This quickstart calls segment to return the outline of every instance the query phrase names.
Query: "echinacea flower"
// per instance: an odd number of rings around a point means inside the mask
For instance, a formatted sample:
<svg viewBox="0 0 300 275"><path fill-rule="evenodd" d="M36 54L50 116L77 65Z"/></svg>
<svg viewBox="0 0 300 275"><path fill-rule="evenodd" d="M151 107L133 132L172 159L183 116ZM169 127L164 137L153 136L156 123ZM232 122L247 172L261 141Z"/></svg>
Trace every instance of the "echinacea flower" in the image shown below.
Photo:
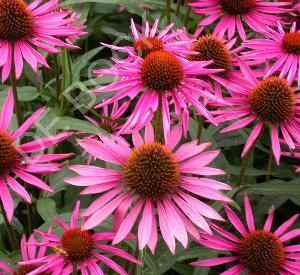
<svg viewBox="0 0 300 275"><path fill-rule="evenodd" d="M44 56L37 51L37 48L47 53L59 53L58 47L73 48L76 46L63 40L65 38L77 38L84 33L82 31L83 27L80 23L77 27L78 15L72 15L72 11L62 10L58 9L59 0L49 0L42 4L40 0L34 0L31 4L27 5L23 0L0 0L0 69L2 66L2 82L6 81L11 72L14 72L17 79L22 75L24 61L26 61L36 73L39 64L49 67Z"/></svg>
<svg viewBox="0 0 300 275"><path fill-rule="evenodd" d="M300 93L296 91L286 79L279 77L270 77L262 80L258 80L254 73L247 64L240 60L239 61L242 73L239 77L230 81L217 76L215 78L229 90L235 94L232 98L226 99L233 105L225 109L218 110L214 113L219 115L216 119L219 123L223 122L237 120L231 125L225 128L221 131L223 133L240 129L254 123L255 125L245 145L241 156L244 157L263 131L265 125L270 125L271 130L270 133L273 154L278 165L279 164L281 153L280 141L279 140L280 133L290 149L295 149L295 143L299 143L300 137Z"/></svg>
<svg viewBox="0 0 300 275"><path fill-rule="evenodd" d="M11 221L14 210L13 200L10 194L9 188L15 192L18 196L30 204L32 199L26 190L14 177L14 175L18 177L24 182L47 192L54 192L54 190L43 181L32 174L37 174L41 175L53 173L60 170L61 164L52 162L65 159L73 155L71 154L42 154L42 150L46 149L63 141L73 134L70 132L61 133L57 135L41 138L22 144L18 144L18 139L22 138L28 129L37 122L44 112L46 108L41 108L34 113L17 129L13 131L8 131L14 108L14 101L12 91L10 90L2 108L0 115L0 198L3 204L8 220ZM36 153L30 157L29 153Z"/></svg>
<svg viewBox="0 0 300 275"><path fill-rule="evenodd" d="M226 77L230 78L232 73L235 73L232 67L237 65L237 61L235 55L244 47L242 46L232 49L236 42L236 38L227 41L222 37L212 34L202 34L201 36L202 29L199 29L193 36L196 40L191 48L193 54L188 55L186 59L193 61L207 61L211 60L214 62L206 68L215 69L223 69L223 71L218 74L226 75ZM211 90L220 98L222 97L222 92L220 84L214 80L213 75L209 75L202 78L206 79L210 78L214 85L215 90L213 90L209 87L205 87L209 90ZM210 100L203 100L206 101L208 102ZM183 35L181 33L181 38Z"/></svg>
<svg viewBox="0 0 300 275"><path fill-rule="evenodd" d="M248 274L258 275L263 274L279 274L283 275L292 274L296 275L299 274L300 266L299 255L300 249L299 245L292 245L288 244L289 241L300 236L300 230L299 228L288 231L298 218L298 214L294 216L285 222L274 231L272 229L272 224L274 216L274 211L270 212L262 229L256 229L251 205L247 194L245 194L244 205L247 228L238 216L226 205L225 208L228 219L234 227L239 233L235 234L229 232L212 223L212 226L219 235L215 235L202 234L203 239L199 241L200 244L213 249L223 251L229 251L231 255L205 260L200 260L191 264L195 266L214 266L231 263L235 264L220 274L225 275L231 275L244 274L243 272L248 271Z"/></svg>
<svg viewBox="0 0 300 275"><path fill-rule="evenodd" d="M109 245L107 242L112 240L116 234L115 232L103 232L93 233L84 229L82 226L78 228L78 223L80 206L80 202L78 200L72 214L70 226L68 225L58 218L54 217L55 222L63 229L63 234L60 236L55 235L51 232L45 233L35 229L35 232L42 236L44 240L42 243L35 244L44 248L51 247L53 252L44 256L39 258L21 262L21 264L41 264L41 266L26 275L31 275L40 274L44 272L55 270L60 271L60 274L67 275L73 273L73 263L76 264L78 271L80 271L84 274L104 274L102 269L99 264L103 264L113 270L118 274L123 275L127 275L127 271L113 260L103 254L108 254L122 258L139 265L143 264L142 262L136 259L128 253L116 247Z"/></svg>
<svg viewBox="0 0 300 275"><path fill-rule="evenodd" d="M118 80L108 85L97 88L91 91L93 93L103 93L113 91L118 91L115 95L101 104L96 106L95 109L123 99L131 101L138 98L132 113L128 118L126 123L122 127L119 132L122 133L132 130L138 130L145 126L153 117L155 112L160 108L164 127L165 140L170 132L170 113L173 109L170 108L174 106L174 111L178 119L183 122L184 132L187 133L189 114L189 108L188 104L192 106L201 114L211 122L215 123L214 119L210 113L199 100L199 97L224 102L210 92L203 89L208 83L196 77L220 72L220 69L206 69L205 67L211 64L213 61L190 61L163 50L158 50L150 53L144 58L136 56L134 62L129 60L114 60L117 64L108 69L102 69L95 71L99 77L108 76L118 77Z"/></svg>
<svg viewBox="0 0 300 275"><path fill-rule="evenodd" d="M289 5L287 2L281 1L271 3L263 0L192 0L188 5L192 7L194 13L207 16L204 19L200 21L199 26L206 26L210 25L216 21L219 20L214 30L214 34L222 34L220 35L228 34L229 39L233 38L237 29L241 39L246 40L245 24L247 26L256 32L263 32L267 27L276 26L276 22L280 20L281 15L289 11L283 7Z"/></svg>
<svg viewBox="0 0 300 275"><path fill-rule="evenodd" d="M300 31L296 29L296 23L294 22L290 28L289 32L285 32L279 21L278 24L278 32L270 28L263 33L268 39L254 39L245 41L244 46L252 50L242 53L247 57L256 60L261 60L263 64L267 59L275 63L271 67L266 73L265 78L266 78L278 72L279 77L286 77L288 81L292 82L298 77L298 86L300 86Z"/></svg>
<svg viewBox="0 0 300 275"><path fill-rule="evenodd" d="M175 253L176 239L186 248L188 244L188 233L199 239L199 234L194 224L210 234L211 231L206 218L218 220L222 220L221 216L210 206L195 196L214 201L227 202L231 200L224 195L218 190L230 190L230 186L219 181L197 176L213 176L225 174L222 170L206 166L219 155L219 150L205 151L211 143L198 144L197 140L183 144L175 151L174 149L182 137L181 127L177 125L173 128L166 145L161 144L154 141L154 132L152 127L149 123L146 127L144 140L138 132L133 132L133 150L125 140L115 136L108 137L100 134L100 141L90 139L78 140L79 145L93 156L116 166L116 170L96 166L74 165L69 168L80 175L77 177L65 179L68 183L78 186L89 186L80 193L86 195L104 193L81 214L87 219L82 227L86 230L93 228L114 212L114 226L117 231L112 244L120 243L129 233L137 222L137 233L140 251L147 245L154 254L157 241L159 228L163 238L172 253ZM157 219L156 210L158 214L158 224Z"/></svg>
<svg viewBox="0 0 300 275"><path fill-rule="evenodd" d="M174 23L170 24L162 30L158 32L159 23L159 19L156 19L152 27L151 28L148 21L145 22L145 26L142 26L142 33L139 33L136 27L135 23L133 19L131 19L131 30L134 41L133 46L123 46L109 45L105 43L100 44L107 46L113 50L127 53L129 56L129 60L137 56L144 58L150 53L154 51L161 50L171 52L176 55L185 55L189 52L186 48L193 43L190 39L182 40L178 40L178 34L183 30L172 30Z"/></svg>
<svg viewBox="0 0 300 275"><path fill-rule="evenodd" d="M35 246L37 242L33 234L32 233L27 241L25 236L22 237L20 245L21 249L21 253L22 259L19 261L23 261L34 260L38 258L44 257L46 252L47 247L40 247L38 250L36 246ZM41 264L41 262L38 262L34 264L18 265L18 267L12 266L2 261L0 261L0 274L3 275L25 275L33 271L38 268ZM39 275L49 275L52 273L48 272L42 272L44 273L39 273Z"/></svg>

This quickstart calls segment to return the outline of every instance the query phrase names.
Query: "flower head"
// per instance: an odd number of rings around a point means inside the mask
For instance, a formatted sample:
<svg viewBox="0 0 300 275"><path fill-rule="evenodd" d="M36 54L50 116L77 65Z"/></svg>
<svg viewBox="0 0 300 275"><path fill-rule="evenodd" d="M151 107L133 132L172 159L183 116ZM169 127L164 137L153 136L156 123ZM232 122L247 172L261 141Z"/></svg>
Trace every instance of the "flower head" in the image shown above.
<svg viewBox="0 0 300 275"><path fill-rule="evenodd" d="M268 39L255 39L249 40L244 43L245 47L252 49L243 53L247 57L257 61L264 63L267 58L273 63L270 69L266 72L265 78L278 73L280 77L286 77L289 82L293 82L298 77L298 86L300 86L300 31L296 31L296 23L294 22L291 27L289 32L285 32L279 21L278 24L278 31L269 28L264 34ZM268 45L266 50L266 45Z"/></svg>
<svg viewBox="0 0 300 275"><path fill-rule="evenodd" d="M48 53L59 53L58 47L74 48L71 38L77 38L84 34L82 23L77 24L79 19L78 15L74 14L70 11L57 9L59 0L50 0L42 5L40 0L36 0L28 5L22 0L0 0L0 53L1 57L0 64L0 69L2 66L2 82L6 81L11 72L14 71L17 79L19 78L23 70L23 64L25 60L32 68L36 72L38 68L38 64L49 67L44 56L39 53L36 48ZM67 41L62 40L67 39Z"/></svg>
<svg viewBox="0 0 300 275"><path fill-rule="evenodd" d="M36 245L43 247L44 248L51 247L53 252L37 259L23 261L22 264L31 264L42 263L38 268L27 274L30 275L41 274L48 271L57 270L63 271L65 275L72 274L73 268L73 263L76 263L79 270L84 274L104 274L99 264L103 264L110 268L119 274L126 275L127 273L122 267L106 256L102 253L108 253L114 256L120 257L137 264L142 265L142 262L136 259L128 253L116 247L112 246L106 243L115 237L116 233L112 232L107 232L93 233L83 228L82 226L78 227L78 223L80 206L80 202L77 201L72 214L70 227L58 218L53 217L55 221L63 230L63 234L60 236L55 235L51 232L46 233L36 230L36 232L43 237L44 241Z"/></svg>
<svg viewBox="0 0 300 275"><path fill-rule="evenodd" d="M229 220L233 226L239 233L235 235L213 224L212 226L219 236L204 234L202 235L203 239L199 241L200 244L213 249L225 251L230 251L232 255L213 259L197 261L191 264L197 266L214 266L223 264L236 262L236 264L221 274L240 274L246 270L252 274L298 274L300 264L298 254L300 250L299 245L290 245L285 243L300 236L300 229L295 229L287 232L290 227L295 223L299 216L298 214L294 216L284 223L274 231L272 231L272 223L275 211L271 211L264 225L263 229L256 229L254 223L254 219L250 202L247 193L245 195L245 215L248 229L246 229L243 223L233 211L228 206L224 206Z"/></svg>
<svg viewBox="0 0 300 275"><path fill-rule="evenodd" d="M131 46L127 46L119 47L121 46L110 45L103 43L102 44L116 51L124 52L129 54L129 59L133 59L137 56L144 58L150 53L158 50L162 50L166 51L171 52L176 55L186 55L189 51L186 49L194 42L189 39L182 40L178 40L178 35L184 31L180 30L172 30L174 23L170 24L162 30L158 32L159 23L159 19L156 19L152 27L151 28L148 21L145 22L145 26L142 26L142 33L139 32L133 19L131 19L131 31L134 42Z"/></svg>
<svg viewBox="0 0 300 275"><path fill-rule="evenodd" d="M37 243L33 233L32 233L27 241L25 236L22 237L20 245L21 247L21 253L22 257L21 261L35 260L36 258L40 258L45 256L46 250L46 248L42 247L43 248L38 248L34 245ZM41 264L41 262L38 262L34 264L30 264L20 265L20 263L16 269L16 267L0 261L0 271L5 273L1 273L1 274L6 275L13 275L26 275L31 272L38 268ZM48 272L43 272L38 274L42 275L49 275L52 273Z"/></svg>
<svg viewBox="0 0 300 275"><path fill-rule="evenodd" d="M200 21L199 26L206 26L211 24L218 20L219 21L214 31L214 34L221 34L221 36L227 33L230 40L232 38L237 30L242 40L246 40L246 34L244 24L245 24L253 30L257 32L263 32L268 26L275 26L277 21L281 19L281 15L289 11L283 7L288 5L288 3L283 1L273 2L271 6L269 2L261 0L192 0L188 5L192 7L193 11L197 14L203 15L207 15L207 17Z"/></svg>
<svg viewBox="0 0 300 275"><path fill-rule="evenodd" d="M114 60L116 65L108 69L103 69L95 71L99 77L108 76L118 76L120 79L108 85L93 90L92 93L100 93L112 91L117 91L116 95L96 106L96 108L127 98L131 101L139 97L134 109L127 121L122 127L119 132L124 133L125 131L138 130L145 126L153 117L153 115L158 109L158 107L161 103L165 138L166 139L170 131L170 112L174 111L178 119L183 122L184 132L187 133L189 112L189 105L193 106L201 114L207 118L210 122L215 123L214 119L210 113L199 100L199 98L205 98L222 102L224 101L218 98L210 91L205 90L204 87L209 86L205 81L193 77L218 73L224 69L205 69L214 61L189 61L170 52L162 50L150 52L144 59L136 55L134 63L132 60Z"/></svg>
<svg viewBox="0 0 300 275"><path fill-rule="evenodd" d="M14 207L12 198L10 194L9 188L13 190L16 194L30 204L31 200L30 196L23 186L19 184L17 180L12 176L16 176L26 183L48 192L53 192L55 191L43 181L32 174L38 174L40 175L53 173L60 170L61 164L55 163L55 161L62 160L73 155L71 154L43 154L41 151L61 142L73 134L69 132L62 133L55 136L51 136L33 140L33 141L23 144L18 144L18 141L32 125L37 122L44 112L46 108L42 108L38 110L25 121L17 130L13 131L8 130L13 113L14 105L14 101L12 91L10 90L2 108L0 115L0 196L8 219L10 222L13 216ZM33 153L39 153L31 156L26 154Z"/></svg>
<svg viewBox="0 0 300 275"><path fill-rule="evenodd" d="M227 132L232 131L246 127L252 123L256 124L249 137L243 150L242 157L246 154L263 131L265 125L270 125L271 129L271 140L273 153L277 164L279 164L281 153L279 138L281 132L283 138L291 149L295 149L295 143L299 143L299 139L300 125L299 127L300 115L299 107L300 101L300 94L292 87L290 82L281 77L269 77L259 81L254 73L245 62L239 61L242 73L234 79L229 82L221 77L214 77L235 95L227 101L232 102L232 107L225 109L221 109L215 112L219 116L215 119L219 122L237 120L231 125L223 129L222 132Z"/></svg>
<svg viewBox="0 0 300 275"><path fill-rule="evenodd" d="M114 213L114 226L117 231L113 244L121 242L128 234L136 222L138 226L138 240L141 251L146 245L154 252L157 242L157 231L159 226L163 238L171 251L175 254L175 238L187 248L188 240L188 233L198 239L199 235L195 225L207 232L212 233L205 218L222 220L221 216L211 207L196 197L197 195L210 200L227 202L231 200L224 195L218 190L229 190L230 186L215 180L197 176L211 176L225 174L222 170L207 166L218 155L220 151L205 151L211 143L198 144L194 141L183 144L176 150L174 149L181 139L181 127L177 124L172 130L168 142L164 145L154 141L154 132L151 125L146 125L144 141L139 132L134 132L133 137L134 148L132 150L126 141L117 137L108 137L100 135L100 141L90 139L78 140L79 145L93 156L118 166L116 170L92 166L74 165L69 168L78 173L78 177L65 179L69 184L88 187L81 192L86 195L104 193L97 199L82 213L87 219L82 227L86 230L93 228L107 218L110 214Z"/></svg>

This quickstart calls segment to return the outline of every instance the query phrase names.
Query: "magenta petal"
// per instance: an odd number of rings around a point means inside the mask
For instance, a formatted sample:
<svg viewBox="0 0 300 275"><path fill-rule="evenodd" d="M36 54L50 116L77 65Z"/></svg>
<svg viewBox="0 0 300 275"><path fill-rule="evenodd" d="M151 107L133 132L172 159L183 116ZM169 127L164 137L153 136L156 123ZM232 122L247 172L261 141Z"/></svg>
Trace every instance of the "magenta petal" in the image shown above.
<svg viewBox="0 0 300 275"><path fill-rule="evenodd" d="M196 266L215 266L220 265L226 263L232 262L239 259L238 258L237 256L230 256L228 257L222 257L211 259L198 261L191 263L191 265Z"/></svg>
<svg viewBox="0 0 300 275"><path fill-rule="evenodd" d="M247 192L246 192L244 196L245 213L247 223L249 231L250 232L256 231L255 230L254 219L251 205Z"/></svg>
<svg viewBox="0 0 300 275"><path fill-rule="evenodd" d="M278 228L274 233L276 236L280 236L284 233L296 222L299 217L299 214L296 214L285 222L279 227Z"/></svg>
<svg viewBox="0 0 300 275"><path fill-rule="evenodd" d="M126 238L127 235L129 234L137 219L139 214L140 214L143 204L142 200L139 200L136 204L131 211L123 221L120 226L115 237L113 241L113 245L117 244Z"/></svg>
<svg viewBox="0 0 300 275"><path fill-rule="evenodd" d="M5 182L1 177L0 180L0 198L2 202L5 212L7 218L10 223L11 221L13 216L14 208L13 201L8 189Z"/></svg>
<svg viewBox="0 0 300 275"><path fill-rule="evenodd" d="M243 235L241 236L246 236L247 234L247 232L243 224L236 214L226 205L224 205L224 207L226 211L228 217L233 226Z"/></svg>
<svg viewBox="0 0 300 275"><path fill-rule="evenodd" d="M0 115L0 129L4 131L6 131L7 130L11 120L14 109L14 103L13 94L11 89L9 89L8 95L2 107L2 109Z"/></svg>
<svg viewBox="0 0 300 275"><path fill-rule="evenodd" d="M139 249L141 250L145 249L144 248L147 244L151 236L152 224L153 219L154 211L153 203L149 200L147 200L144 207L143 213L141 219L139 223L138 229L138 233Z"/></svg>

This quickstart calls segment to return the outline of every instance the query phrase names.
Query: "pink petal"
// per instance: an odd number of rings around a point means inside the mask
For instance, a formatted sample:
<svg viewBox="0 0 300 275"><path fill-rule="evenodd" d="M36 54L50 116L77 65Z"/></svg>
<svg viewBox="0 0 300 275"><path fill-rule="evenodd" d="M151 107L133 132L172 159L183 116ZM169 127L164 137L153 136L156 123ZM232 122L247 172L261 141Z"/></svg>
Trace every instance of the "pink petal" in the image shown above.
<svg viewBox="0 0 300 275"><path fill-rule="evenodd" d="M2 107L2 109L0 115L0 129L4 131L6 131L8 128L13 114L14 108L14 101L13 96L12 89L9 89L8 95Z"/></svg>
<svg viewBox="0 0 300 275"><path fill-rule="evenodd" d="M249 231L250 232L256 231L255 230L254 219L251 205L247 192L246 192L244 196L244 200L245 210L246 219Z"/></svg>

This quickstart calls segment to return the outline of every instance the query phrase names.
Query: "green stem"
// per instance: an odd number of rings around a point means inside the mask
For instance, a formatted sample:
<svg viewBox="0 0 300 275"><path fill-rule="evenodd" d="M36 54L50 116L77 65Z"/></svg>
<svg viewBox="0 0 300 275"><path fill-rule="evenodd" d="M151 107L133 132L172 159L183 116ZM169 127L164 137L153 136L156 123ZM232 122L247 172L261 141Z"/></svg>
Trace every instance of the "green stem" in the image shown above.
<svg viewBox="0 0 300 275"><path fill-rule="evenodd" d="M67 74L67 67L65 63L66 57L67 52L65 48L63 51L62 58L63 62L62 77L61 91L60 98L60 114L62 117L65 113L65 97L64 93L66 88Z"/></svg>
<svg viewBox="0 0 300 275"><path fill-rule="evenodd" d="M242 163L241 170L239 176L237 180L237 185L240 186L241 186L243 182L245 177L246 171L249 165L251 159L252 153L254 150L256 142L255 142L249 150L245 157L243 158Z"/></svg>
<svg viewBox="0 0 300 275"><path fill-rule="evenodd" d="M78 275L78 270L77 263L75 262L72 263L73 267L73 270L72 275Z"/></svg>
<svg viewBox="0 0 300 275"><path fill-rule="evenodd" d="M177 0L176 12L176 16L178 16L180 12L181 4L181 0Z"/></svg>
<svg viewBox="0 0 300 275"><path fill-rule="evenodd" d="M156 111L154 119L155 141L158 142L164 145L164 132L163 128L162 111L162 94L160 91L159 95L159 99L157 111Z"/></svg>
<svg viewBox="0 0 300 275"><path fill-rule="evenodd" d="M34 75L34 80L36 89L39 94L41 91L41 85L38 72Z"/></svg>
<svg viewBox="0 0 300 275"><path fill-rule="evenodd" d="M14 110L17 117L18 125L19 127L23 122L23 118L20 107L17 91L16 79L15 76L15 71L12 69L10 76L10 80L13 93L14 101Z"/></svg>
<svg viewBox="0 0 300 275"><path fill-rule="evenodd" d="M136 265L135 270L136 268L135 273L137 275L142 275L143 273L143 266L141 266L137 264ZM138 259L143 262L144 256L144 251L142 250L143 251L139 251L138 255Z"/></svg>
<svg viewBox="0 0 300 275"><path fill-rule="evenodd" d="M266 178L267 183L270 179L271 174L270 176L270 174L272 170L273 164L273 154L272 150L270 150L268 162L267 169L268 173L266 177Z"/></svg>
<svg viewBox="0 0 300 275"><path fill-rule="evenodd" d="M170 24L171 22L171 0L166 0L166 10L167 24Z"/></svg>
<svg viewBox="0 0 300 275"><path fill-rule="evenodd" d="M3 217L6 225L8 236L8 238L10 242L11 246L14 252L15 251L19 249L18 245L18 241L17 240L16 235L11 225L8 220L5 212L4 207L1 200L0 199L0 204Z"/></svg>
<svg viewBox="0 0 300 275"><path fill-rule="evenodd" d="M184 26L186 26L187 28L188 23L191 10L190 7L188 7L185 15L184 18L183 23L184 21Z"/></svg>
<svg viewBox="0 0 300 275"><path fill-rule="evenodd" d="M203 126L204 122L203 117L198 117L198 126L197 137L199 145L200 143L200 142L203 130Z"/></svg>
<svg viewBox="0 0 300 275"><path fill-rule="evenodd" d="M55 71L56 85L55 83L56 87L56 99L58 105L60 101L60 96L61 92L60 83L59 68L58 57L56 56L54 56L54 61Z"/></svg>

